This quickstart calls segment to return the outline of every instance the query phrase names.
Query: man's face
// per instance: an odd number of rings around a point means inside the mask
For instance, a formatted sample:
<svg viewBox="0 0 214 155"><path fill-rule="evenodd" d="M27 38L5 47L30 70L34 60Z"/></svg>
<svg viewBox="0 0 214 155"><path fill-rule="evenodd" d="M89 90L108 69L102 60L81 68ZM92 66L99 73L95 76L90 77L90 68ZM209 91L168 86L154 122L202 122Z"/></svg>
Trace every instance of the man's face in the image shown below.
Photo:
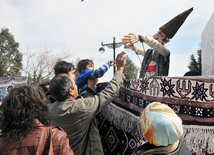
<svg viewBox="0 0 214 155"><path fill-rule="evenodd" d="M90 70L94 70L94 64L91 62L89 62L86 67L86 69Z"/></svg>
<svg viewBox="0 0 214 155"><path fill-rule="evenodd" d="M162 40L166 37L163 36L159 33L155 33L153 36L153 38L159 42L163 45L167 43L169 41L166 42Z"/></svg>
<svg viewBox="0 0 214 155"><path fill-rule="evenodd" d="M78 91L78 90L75 79L74 79L69 76L69 77L71 80L73 84L74 89L72 90L73 92L73 98L75 99L79 96Z"/></svg>
<svg viewBox="0 0 214 155"><path fill-rule="evenodd" d="M66 74L70 77L72 78L70 79L75 79L75 70L73 68Z"/></svg>

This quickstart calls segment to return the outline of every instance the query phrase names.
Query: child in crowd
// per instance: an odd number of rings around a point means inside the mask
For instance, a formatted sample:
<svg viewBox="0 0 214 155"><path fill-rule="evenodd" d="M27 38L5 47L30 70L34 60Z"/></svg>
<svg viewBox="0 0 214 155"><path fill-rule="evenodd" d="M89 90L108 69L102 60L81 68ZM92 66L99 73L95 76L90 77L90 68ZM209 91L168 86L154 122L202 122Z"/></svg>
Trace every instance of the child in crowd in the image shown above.
<svg viewBox="0 0 214 155"><path fill-rule="evenodd" d="M79 61L78 66L78 70L80 74L79 75L76 80L79 92L80 95L84 95L88 87L87 82L89 77L90 78L98 78L102 77L107 70L113 65L115 61L114 60L108 61L109 62L103 65L97 69L95 71L94 66L94 64L92 60L86 59L82 59L84 60ZM96 92L96 87L92 88L89 88Z"/></svg>

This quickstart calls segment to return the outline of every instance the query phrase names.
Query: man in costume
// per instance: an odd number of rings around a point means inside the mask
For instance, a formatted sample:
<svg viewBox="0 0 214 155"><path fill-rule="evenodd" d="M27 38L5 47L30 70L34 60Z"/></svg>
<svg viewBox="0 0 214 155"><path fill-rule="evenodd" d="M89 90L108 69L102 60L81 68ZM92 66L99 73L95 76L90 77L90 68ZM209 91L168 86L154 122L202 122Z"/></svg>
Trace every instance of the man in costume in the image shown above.
<svg viewBox="0 0 214 155"><path fill-rule="evenodd" d="M153 35L153 39L149 37L146 35L137 35L133 33L129 33L129 34L124 36L122 40L124 46L126 47L130 47L135 53L139 55L143 55L144 57L143 61L141 65L140 78L146 78L154 76L168 76L170 59L170 52L164 45L170 41L169 39L171 39L175 34L184 22L188 15L192 12L193 8L191 8L178 15L164 25L160 27L158 32ZM139 40L142 44L144 42L153 49L146 50L141 48L134 44L138 42Z"/></svg>

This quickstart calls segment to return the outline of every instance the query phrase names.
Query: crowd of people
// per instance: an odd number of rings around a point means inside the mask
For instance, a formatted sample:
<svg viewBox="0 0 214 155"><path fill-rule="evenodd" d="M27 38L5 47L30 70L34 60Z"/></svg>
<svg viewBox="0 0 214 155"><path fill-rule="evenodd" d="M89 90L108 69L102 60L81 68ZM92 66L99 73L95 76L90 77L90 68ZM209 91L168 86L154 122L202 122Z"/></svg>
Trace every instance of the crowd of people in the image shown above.
<svg viewBox="0 0 214 155"><path fill-rule="evenodd" d="M125 78L123 72L127 56L125 52L121 52L117 56L116 60L112 60L95 70L93 61L86 59L80 61L78 65L79 76L75 78L75 70L73 64L65 61L60 61L55 64L54 70L55 76L50 82L41 83L38 87L32 85L16 86L12 88L6 97L2 100L2 106L0 148L0 154L4 155L13 154L34 154L38 155L43 154L49 154L104 155L101 139L98 128L98 123L96 118L97 114L117 96ZM134 151L142 155L147 154L186 155L190 155L191 151L181 139L183 132L182 121L171 108L164 104L157 102L152 102L142 112L139 117L139 122L146 141L141 144ZM192 10L192 8L178 15L178 16L160 28L158 33L154 34L153 39L145 35L137 35L133 33L124 36L122 40L124 46L128 46L138 54L144 55L144 60L141 67L140 78L155 76L168 76L170 51L164 46L174 35ZM108 69L115 64L116 66L116 72L112 79L102 91L96 92L97 79L103 76ZM148 50L142 49L134 44L139 41L144 42L154 49ZM178 27L174 22L179 18ZM168 26L173 22L174 25Z"/></svg>
<svg viewBox="0 0 214 155"><path fill-rule="evenodd" d="M112 79L103 91L97 94L95 92L94 88L97 83L97 78L89 78L87 91L84 93L84 97L80 96L78 88L76 84L73 64L63 61L58 62L54 67L55 77L48 83L41 84L38 88L32 85L16 86L12 89L4 99L2 103L2 116L1 125L2 133L0 139L0 154L82 154L104 154L98 128L97 127L96 115L118 95L119 89L125 79L123 72L126 57L125 52L121 52L116 58L115 63L117 67L117 71ZM55 101L51 103L49 99L49 94Z"/></svg>

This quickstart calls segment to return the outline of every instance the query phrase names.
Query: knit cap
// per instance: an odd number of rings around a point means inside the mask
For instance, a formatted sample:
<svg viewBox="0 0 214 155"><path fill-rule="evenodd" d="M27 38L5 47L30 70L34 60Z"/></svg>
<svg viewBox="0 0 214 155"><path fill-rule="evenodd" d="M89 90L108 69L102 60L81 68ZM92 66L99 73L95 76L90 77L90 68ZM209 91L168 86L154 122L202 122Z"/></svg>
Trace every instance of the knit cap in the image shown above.
<svg viewBox="0 0 214 155"><path fill-rule="evenodd" d="M181 138L183 133L182 121L176 114L168 105L160 103L161 102L152 102L154 103L149 104L140 115L139 117L140 123L144 136L149 143L154 145L157 146L167 146L174 143L175 142Z"/></svg>

